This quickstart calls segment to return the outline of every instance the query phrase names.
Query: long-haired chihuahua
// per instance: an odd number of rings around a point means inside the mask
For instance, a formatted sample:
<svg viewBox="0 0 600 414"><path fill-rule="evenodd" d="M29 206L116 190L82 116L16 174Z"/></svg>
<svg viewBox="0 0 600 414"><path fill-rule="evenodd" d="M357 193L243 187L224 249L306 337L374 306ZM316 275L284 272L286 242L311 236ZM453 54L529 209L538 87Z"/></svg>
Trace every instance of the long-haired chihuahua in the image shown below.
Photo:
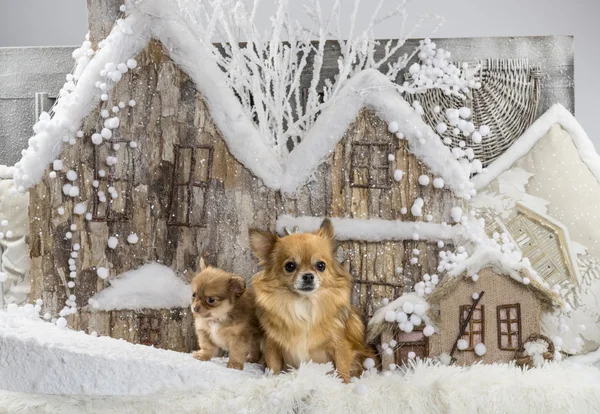
<svg viewBox="0 0 600 414"><path fill-rule="evenodd" d="M373 355L365 345L365 326L356 309L351 306L351 275L334 259L334 229L330 220L325 218L319 230L314 233L292 234L281 238L270 232L254 229L249 230L250 244L263 269L253 277L253 286L255 291L257 315L266 335L264 355L267 367L276 373L288 367L297 368L301 362L311 360L318 363L333 362L338 374L345 382L349 382L350 376L360 375L364 359Z"/></svg>

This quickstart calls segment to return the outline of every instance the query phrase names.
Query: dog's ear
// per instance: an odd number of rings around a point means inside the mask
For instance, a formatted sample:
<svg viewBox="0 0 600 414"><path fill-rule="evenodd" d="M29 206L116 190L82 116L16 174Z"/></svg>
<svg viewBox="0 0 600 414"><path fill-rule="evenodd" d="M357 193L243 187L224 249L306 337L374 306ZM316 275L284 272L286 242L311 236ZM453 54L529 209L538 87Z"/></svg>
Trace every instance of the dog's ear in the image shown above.
<svg viewBox="0 0 600 414"><path fill-rule="evenodd" d="M208 267L204 259L204 257L201 257L200 260L200 271L202 271L206 269Z"/></svg>
<svg viewBox="0 0 600 414"><path fill-rule="evenodd" d="M236 296L234 297L239 297L244 293L246 289L246 285L245 281L242 277L236 276L232 276L229 281L229 290Z"/></svg>
<svg viewBox="0 0 600 414"><path fill-rule="evenodd" d="M277 236L270 232L254 228L250 228L249 231L249 236L250 246L252 250L255 255L259 260L263 261L267 259L275 244L277 240Z"/></svg>
<svg viewBox="0 0 600 414"><path fill-rule="evenodd" d="M333 240L334 236L334 228L332 223L330 219L329 218L325 218L322 223L319 230L318 229L317 235L324 238L328 240Z"/></svg>

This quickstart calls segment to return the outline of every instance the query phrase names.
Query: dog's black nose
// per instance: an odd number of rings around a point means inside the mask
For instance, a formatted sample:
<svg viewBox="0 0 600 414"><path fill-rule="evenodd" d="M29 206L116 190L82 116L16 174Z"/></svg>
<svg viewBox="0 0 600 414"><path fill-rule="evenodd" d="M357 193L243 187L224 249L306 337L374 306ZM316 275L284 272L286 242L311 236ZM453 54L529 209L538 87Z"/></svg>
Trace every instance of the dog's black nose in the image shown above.
<svg viewBox="0 0 600 414"><path fill-rule="evenodd" d="M307 273L302 276L303 283L310 283L314 282L314 274L310 273Z"/></svg>

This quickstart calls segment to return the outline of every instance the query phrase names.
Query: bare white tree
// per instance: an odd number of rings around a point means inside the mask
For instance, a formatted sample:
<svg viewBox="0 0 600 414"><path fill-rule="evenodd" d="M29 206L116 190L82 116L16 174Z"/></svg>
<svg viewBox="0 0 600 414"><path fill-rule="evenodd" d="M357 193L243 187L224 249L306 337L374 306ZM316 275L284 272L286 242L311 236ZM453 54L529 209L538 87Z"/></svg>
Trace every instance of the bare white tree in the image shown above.
<svg viewBox="0 0 600 414"><path fill-rule="evenodd" d="M359 28L356 23L362 0L354 0L350 13L344 13L340 0L335 0L325 13L320 0L312 0L303 8L310 24L302 25L291 13L289 0L276 0L269 30L260 31L257 21L259 9L271 6L258 0L177 0L181 12L196 26L197 40L210 51L213 58L226 75L231 87L240 100L245 111L253 119L267 143L284 156L288 140L300 138L310 129L319 113L333 102L349 79L360 71L373 68L379 70L394 81L412 57L419 53L420 47L408 53L399 53L400 48L425 19L431 19L439 26L443 20L436 16L423 16L409 33L405 29L407 19L406 0L395 1L396 5L384 11L389 0L377 0L367 24ZM322 73L327 40L334 40L339 46L338 73L331 79ZM382 45L376 39L376 27L382 23L393 19L397 24L399 37ZM301 76L310 76L308 91L301 86ZM341 25L347 21L350 25L348 32L343 34ZM382 49L383 53L379 58L374 51Z"/></svg>

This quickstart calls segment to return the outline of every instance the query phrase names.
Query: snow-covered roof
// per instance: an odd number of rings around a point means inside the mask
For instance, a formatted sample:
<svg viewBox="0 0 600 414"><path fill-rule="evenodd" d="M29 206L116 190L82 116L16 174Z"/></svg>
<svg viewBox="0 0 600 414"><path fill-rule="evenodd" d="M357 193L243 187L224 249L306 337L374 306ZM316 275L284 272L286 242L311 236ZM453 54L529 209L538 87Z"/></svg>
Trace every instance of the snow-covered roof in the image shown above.
<svg viewBox="0 0 600 414"><path fill-rule="evenodd" d="M413 305L413 313L415 305L419 305L421 308L418 314L425 326L426 325L431 325L436 332L437 329L428 316L429 304L425 298L419 296L413 292L405 293L393 301L382 307L377 310L369 321L367 327L367 343L374 343L375 339L383 332L387 323L385 317L388 312L394 312L394 313L403 311L404 303L409 302Z"/></svg>
<svg viewBox="0 0 600 414"><path fill-rule="evenodd" d="M152 38L160 40L175 63L188 74L205 100L211 116L233 156L269 187L288 193L293 193L310 179L317 168L333 150L361 109L370 108L387 123L396 121L409 143L409 150L430 168L432 173L443 178L446 186L460 196L466 195L471 187L468 170L461 165L433 131L401 96L392 82L375 70L363 71L350 80L340 93L340 97L324 110L303 140L285 159L280 160L270 147L266 145L253 121L249 118L227 83L225 76L206 50L199 46L192 27L175 7L160 7L161 1L140 2L120 24L115 26L100 49L77 69L81 72L72 92L58 100L52 120L47 120L49 127L35 134L17 166L14 176L17 188L22 191L38 183L47 167L60 153L64 145L61 137L74 134L84 119L100 102L101 92L94 84L101 79L99 74L107 63L125 61L136 56ZM115 84L109 81L108 90Z"/></svg>
<svg viewBox="0 0 600 414"><path fill-rule="evenodd" d="M581 126L572 114L560 104L555 104L541 116L524 132L522 136L515 141L509 149L487 167L487 171L477 175L471 180L477 190L485 187L501 174L511 168L513 164L524 156L535 147L539 140L547 134L551 126L558 123L569 133L578 151L580 157L600 183L600 157L596 151L592 142Z"/></svg>
<svg viewBox="0 0 600 414"><path fill-rule="evenodd" d="M461 197L470 189L469 172L460 165L449 149L435 133L402 97L396 89L396 85L378 71L370 69L357 74L349 81L337 100L324 110L303 140L289 155L286 161L286 167L280 188L285 192L292 192L307 181L315 170L335 149L337 144L362 109L367 108L374 110L377 116L387 123L397 122L399 131L403 133L409 144L409 151L427 165L432 173L443 178L446 185Z"/></svg>
<svg viewBox="0 0 600 414"><path fill-rule="evenodd" d="M85 118L100 102L100 91L94 85L100 78L99 74L108 62L123 62L138 55L152 38L159 39L167 49L172 60L189 75L207 103L211 116L233 156L271 188L278 188L282 170L276 156L262 140L256 127L243 111L239 102L227 85L225 76L208 54L197 43L190 28L178 20L176 15L164 16L150 14L155 8L148 9L149 14L143 12L146 2L141 2L124 20L123 24L115 27L105 41L105 45L93 56L83 70L71 94L58 100L54 110L51 129L36 134L22 158L17 164L14 176L17 187L28 188L40 182L41 178L47 167L60 153L64 145L61 139L64 134L73 134ZM121 27L130 27L133 35L123 35ZM165 12L169 8L159 8ZM153 2L147 2L150 7Z"/></svg>
<svg viewBox="0 0 600 414"><path fill-rule="evenodd" d="M388 240L412 240L416 234L419 240L437 241L442 240L453 240L457 235L457 228L453 226L434 223L403 221L399 220L367 219L339 218L331 218L332 223L335 229L335 239L340 240L359 240L371 242L376 242ZM308 216L296 217L288 215L282 215L276 221L276 232L284 234L284 227L290 230L297 226L300 232L312 232L318 230L324 218Z"/></svg>
<svg viewBox="0 0 600 414"><path fill-rule="evenodd" d="M548 215L533 209L523 203L517 203L516 207L520 211L528 215L536 218L539 223L552 228L558 235L560 246L565 256L564 259L574 282L579 282L581 278L577 264L576 248L572 246L571 239L567 227L562 223Z"/></svg>
<svg viewBox="0 0 600 414"><path fill-rule="evenodd" d="M559 294L544 286L544 281L527 262L513 258L509 255L495 248L489 247L479 247L470 257L457 263L457 265L447 273L441 284L438 285L429 298L429 303L436 303L450 291L455 288L460 280L464 278L469 278L474 274L485 268L491 268L496 271L499 275L507 276L519 283L523 284L524 288L531 288L545 300L550 303L562 305L563 301Z"/></svg>
<svg viewBox="0 0 600 414"><path fill-rule="evenodd" d="M90 309L107 311L128 309L132 310L149 309L166 309L191 306L191 287L177 276L171 268L157 263L149 263L138 268L124 273L111 280L110 285L89 299Z"/></svg>

